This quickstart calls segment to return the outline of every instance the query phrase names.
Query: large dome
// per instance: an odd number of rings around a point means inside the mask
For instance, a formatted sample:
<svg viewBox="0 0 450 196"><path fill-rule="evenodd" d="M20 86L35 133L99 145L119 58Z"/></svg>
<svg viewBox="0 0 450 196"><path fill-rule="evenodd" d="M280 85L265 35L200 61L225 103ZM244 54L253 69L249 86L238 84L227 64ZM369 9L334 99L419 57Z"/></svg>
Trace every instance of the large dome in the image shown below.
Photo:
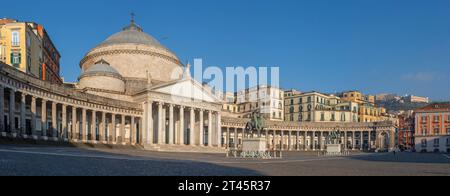
<svg viewBox="0 0 450 196"><path fill-rule="evenodd" d="M154 38L150 35L143 32L141 28L136 25L137 24L132 23L131 25L123 29L123 31L117 33L111 36L98 46L96 47L102 47L111 45L124 44L140 44L145 45L150 47L154 47L159 49L166 50L170 52L167 48L163 46Z"/></svg>
<svg viewBox="0 0 450 196"><path fill-rule="evenodd" d="M145 80L147 79L147 72L151 73L152 79L164 82L178 79L182 73L182 65L176 55L160 43L160 42L150 35L146 33L132 20L131 24L124 28L119 32L112 35L88 52L79 64L83 71L83 72L87 70L97 62L103 60L109 62L111 67L115 70L126 80L134 80L138 79Z"/></svg>

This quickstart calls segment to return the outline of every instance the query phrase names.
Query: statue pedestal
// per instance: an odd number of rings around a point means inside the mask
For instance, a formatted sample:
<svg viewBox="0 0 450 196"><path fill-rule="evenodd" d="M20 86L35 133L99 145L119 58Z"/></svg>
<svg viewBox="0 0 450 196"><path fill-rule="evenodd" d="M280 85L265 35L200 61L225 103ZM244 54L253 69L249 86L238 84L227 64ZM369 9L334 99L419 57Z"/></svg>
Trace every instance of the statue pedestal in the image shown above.
<svg viewBox="0 0 450 196"><path fill-rule="evenodd" d="M328 144L327 147L327 153L335 154L338 153L342 153L342 144Z"/></svg>
<svg viewBox="0 0 450 196"><path fill-rule="evenodd" d="M243 147L242 151L245 152L266 152L267 150L266 144L266 140L263 138L248 138L243 140Z"/></svg>

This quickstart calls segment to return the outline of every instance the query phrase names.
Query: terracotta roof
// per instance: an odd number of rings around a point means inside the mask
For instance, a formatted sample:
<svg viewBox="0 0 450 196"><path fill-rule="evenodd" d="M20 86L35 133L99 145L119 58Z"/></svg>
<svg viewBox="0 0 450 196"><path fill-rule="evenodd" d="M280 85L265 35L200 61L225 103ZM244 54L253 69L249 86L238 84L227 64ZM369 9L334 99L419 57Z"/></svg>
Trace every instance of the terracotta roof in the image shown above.
<svg viewBox="0 0 450 196"><path fill-rule="evenodd" d="M435 111L450 111L450 103L433 103L421 108L416 109L415 113L416 112L420 112Z"/></svg>

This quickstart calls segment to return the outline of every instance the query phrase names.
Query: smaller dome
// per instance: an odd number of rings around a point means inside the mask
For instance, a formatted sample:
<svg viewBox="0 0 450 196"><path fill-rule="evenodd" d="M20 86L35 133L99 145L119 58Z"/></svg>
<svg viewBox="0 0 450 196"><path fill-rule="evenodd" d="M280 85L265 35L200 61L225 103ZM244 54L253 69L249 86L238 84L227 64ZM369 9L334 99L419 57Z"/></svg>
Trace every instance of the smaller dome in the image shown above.
<svg viewBox="0 0 450 196"><path fill-rule="evenodd" d="M93 65L91 66L80 75L80 78L91 76L99 75L116 77L120 79L122 79L122 77L120 73L115 69L107 62L103 60L100 60Z"/></svg>

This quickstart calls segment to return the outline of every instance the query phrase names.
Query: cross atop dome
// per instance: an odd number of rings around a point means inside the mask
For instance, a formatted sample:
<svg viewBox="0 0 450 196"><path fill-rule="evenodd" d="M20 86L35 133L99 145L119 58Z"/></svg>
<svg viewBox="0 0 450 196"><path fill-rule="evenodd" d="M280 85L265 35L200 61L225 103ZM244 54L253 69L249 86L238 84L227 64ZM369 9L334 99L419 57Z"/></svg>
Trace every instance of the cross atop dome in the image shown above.
<svg viewBox="0 0 450 196"><path fill-rule="evenodd" d="M135 13L133 12L131 12L130 16L131 14L131 24L135 24Z"/></svg>
<svg viewBox="0 0 450 196"><path fill-rule="evenodd" d="M142 28L137 25L136 26L135 17L136 16L134 12L131 12L131 18L130 25L122 29L125 31L129 30L133 30L143 32Z"/></svg>

